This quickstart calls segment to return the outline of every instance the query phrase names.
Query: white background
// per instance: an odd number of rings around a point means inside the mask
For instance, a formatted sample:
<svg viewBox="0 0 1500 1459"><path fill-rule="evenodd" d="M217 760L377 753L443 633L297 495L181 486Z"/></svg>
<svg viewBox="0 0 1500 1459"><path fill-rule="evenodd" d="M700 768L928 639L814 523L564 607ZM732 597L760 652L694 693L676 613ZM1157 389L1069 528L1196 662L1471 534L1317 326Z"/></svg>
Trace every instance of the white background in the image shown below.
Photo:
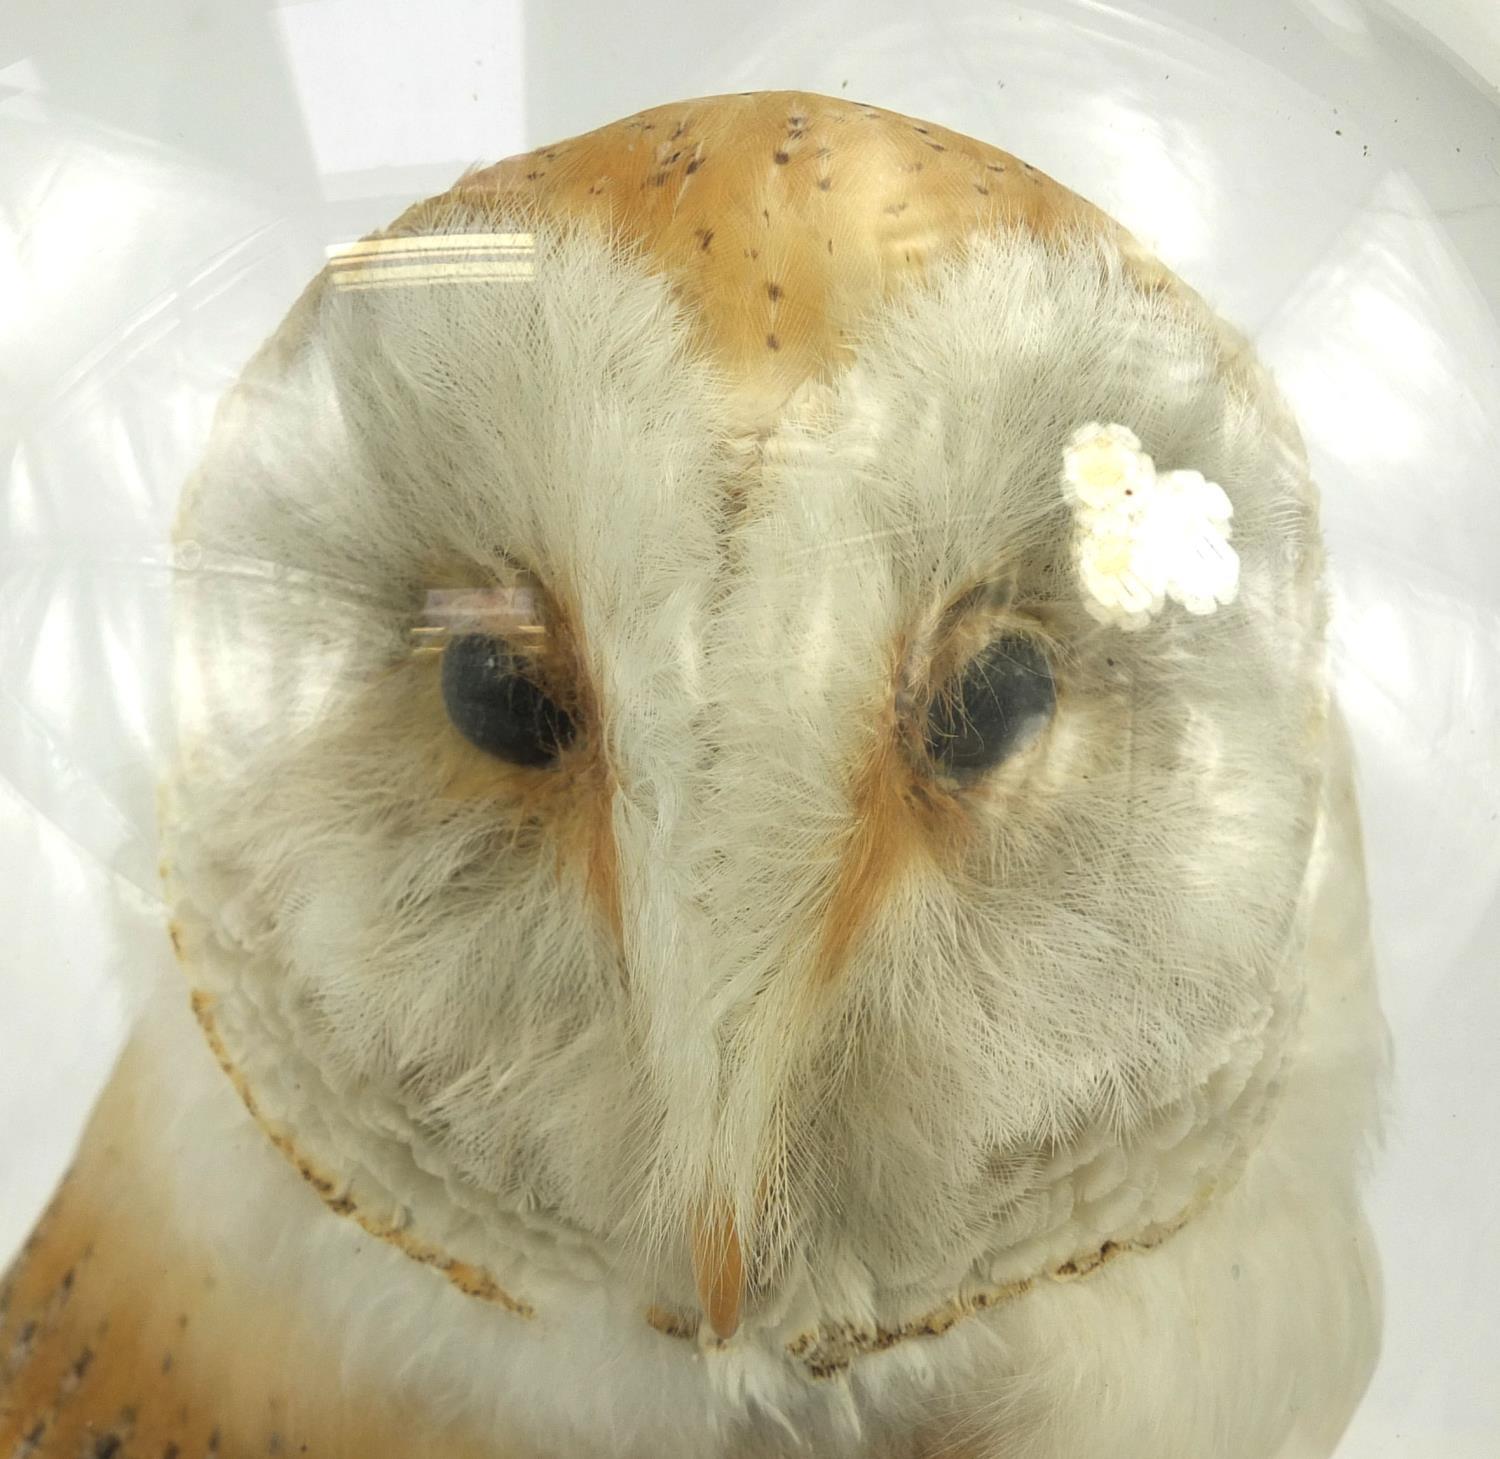
<svg viewBox="0 0 1500 1459"><path fill-rule="evenodd" d="M0 1261L21 1238L65 1164L138 988L167 962L155 878L152 773L166 746L162 654L171 508L217 396L334 242L376 225L465 168L674 98L764 87L801 87L935 119L1016 152L1115 213L1253 337L1297 407L1325 498L1335 612L1333 668L1358 749L1382 990L1398 1050L1387 1143L1370 1183L1389 1296L1384 1361L1340 1454L1448 1459L1500 1454L1500 1179L1498 1175L1500 995L1500 148L1500 8L1491 0L1166 0L894 3L890 0L610 1L313 0L276 6L245 0L11 0L0 16L0 837Z"/></svg>

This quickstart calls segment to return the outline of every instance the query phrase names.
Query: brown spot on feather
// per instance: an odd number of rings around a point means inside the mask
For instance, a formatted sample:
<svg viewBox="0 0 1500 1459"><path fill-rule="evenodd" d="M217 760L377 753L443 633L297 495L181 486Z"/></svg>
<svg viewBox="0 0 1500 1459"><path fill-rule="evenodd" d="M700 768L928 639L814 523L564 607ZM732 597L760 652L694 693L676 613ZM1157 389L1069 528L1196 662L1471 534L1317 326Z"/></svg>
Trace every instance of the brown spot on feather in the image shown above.
<svg viewBox="0 0 1500 1459"><path fill-rule="evenodd" d="M688 1340L696 1339L700 1326L699 1314L680 1314L653 1304L645 1311L645 1319L648 1325L667 1336Z"/></svg>

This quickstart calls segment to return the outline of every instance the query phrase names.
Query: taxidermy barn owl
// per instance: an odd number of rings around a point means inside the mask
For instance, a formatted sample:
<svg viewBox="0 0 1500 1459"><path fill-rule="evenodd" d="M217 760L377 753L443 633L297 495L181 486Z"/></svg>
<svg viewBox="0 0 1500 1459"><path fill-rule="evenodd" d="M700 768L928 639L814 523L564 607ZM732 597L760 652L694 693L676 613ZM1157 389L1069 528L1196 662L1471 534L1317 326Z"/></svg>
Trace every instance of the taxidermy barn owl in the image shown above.
<svg viewBox="0 0 1500 1459"><path fill-rule="evenodd" d="M180 746L163 794L164 873L180 976L148 1008L90 1125L75 1167L9 1278L0 1344L0 1454L36 1456L436 1456L483 1459L712 1456L1226 1459L1328 1455L1365 1384L1378 1342L1377 1277L1355 1190L1385 1037L1373 997L1349 764L1323 682L1321 559L1313 495L1295 425L1245 343L1117 224L1021 160L936 126L843 100L772 92L670 105L467 175L372 238L338 249L224 403L179 517L174 669Z"/></svg>

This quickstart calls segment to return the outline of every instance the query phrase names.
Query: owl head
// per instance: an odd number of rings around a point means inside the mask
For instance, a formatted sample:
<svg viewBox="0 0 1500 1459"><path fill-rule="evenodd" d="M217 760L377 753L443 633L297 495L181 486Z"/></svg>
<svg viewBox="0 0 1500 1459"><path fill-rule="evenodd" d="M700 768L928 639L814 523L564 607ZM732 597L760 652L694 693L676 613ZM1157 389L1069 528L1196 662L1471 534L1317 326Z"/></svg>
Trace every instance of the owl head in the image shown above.
<svg viewBox="0 0 1500 1459"><path fill-rule="evenodd" d="M1263 1122L1299 999L1302 897L1324 731L1316 522L1300 444L1276 393L1233 333L1107 218L1015 158L937 127L839 100L763 93L667 107L479 172L329 261L225 402L180 514L176 668L181 740L165 817L175 931L204 1029L255 1115L331 1205L478 1293L525 1311L571 1280L615 1282L666 1332L773 1342L823 1372L942 1312L952 1317L1164 1240L1231 1179ZM1185 482L1218 492L1207 516L1236 573L1206 598L1172 590L1171 550L1141 594L1129 495Z"/></svg>

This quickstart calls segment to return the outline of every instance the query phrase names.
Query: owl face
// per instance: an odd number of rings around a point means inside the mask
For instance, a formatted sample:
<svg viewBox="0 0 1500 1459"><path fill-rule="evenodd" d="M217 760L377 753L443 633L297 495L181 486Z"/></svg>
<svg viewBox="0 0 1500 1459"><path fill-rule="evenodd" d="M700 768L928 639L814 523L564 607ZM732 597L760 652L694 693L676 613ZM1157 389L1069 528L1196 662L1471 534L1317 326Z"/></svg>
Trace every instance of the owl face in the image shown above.
<svg viewBox="0 0 1500 1459"><path fill-rule="evenodd" d="M1299 899L1312 821L1321 708L1315 530L1297 447L1201 313L1138 284L1108 240L1007 231L970 238L851 320L838 366L811 373L748 432L737 384L668 273L603 231L530 213L454 208L423 235L427 276L316 284L223 410L179 527L192 549L177 615L182 754L173 782L169 855L190 973L257 1105L341 1187L377 1190L432 1242L480 1243L487 1264L546 1263L535 1239L600 1254L650 1301L707 1309L715 1327L892 1304L910 1311L969 1280L1015 1281L1105 1244L1159 1237L1244 1153L1296 1003ZM1160 467L1202 471L1231 499L1240 593L1210 614L1169 604L1132 630L1090 613L1062 469L1070 438L1088 421L1126 423ZM485 272L500 237L516 269Z"/></svg>

